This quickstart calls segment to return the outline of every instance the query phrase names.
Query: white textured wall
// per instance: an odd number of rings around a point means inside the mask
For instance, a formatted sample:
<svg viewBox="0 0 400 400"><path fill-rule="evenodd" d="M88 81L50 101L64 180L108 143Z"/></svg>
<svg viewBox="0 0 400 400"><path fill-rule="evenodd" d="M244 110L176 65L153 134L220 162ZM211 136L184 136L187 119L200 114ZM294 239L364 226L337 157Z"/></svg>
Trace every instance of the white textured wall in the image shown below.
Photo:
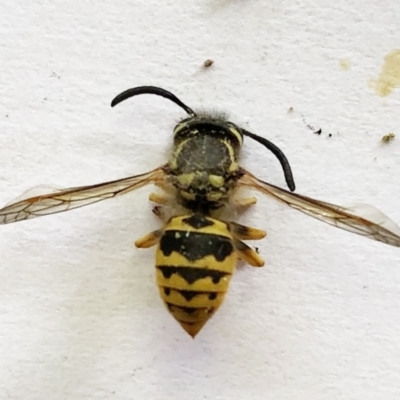
<svg viewBox="0 0 400 400"><path fill-rule="evenodd" d="M381 98L370 81L379 77L386 55L400 46L400 1L277 1L273 0L113 1L40 1L2 0L0 7L0 88L0 202L5 203L29 187L45 183L68 187L115 179L147 171L165 160L174 124L184 113L165 99L142 95L111 110L109 103L121 90L150 83L170 89L190 105L230 111L232 120L280 145L292 163L298 192L343 205L360 202L374 204L400 224L400 124L399 120L400 88ZM124 197L68 213L0 227L0 399L225 399L386 399L400 399L400 250L329 227L259 196L259 203L240 220L268 230L269 236L259 245L267 264L263 269L239 268L224 305L193 342L163 308L154 284L153 251L138 251L132 246L134 239L159 225L147 200L150 187ZM247 139L242 162L248 169L272 183L284 186L283 175L277 160L258 144ZM391 131L399 136L386 146L380 142L381 137ZM318 137L302 122L302 116L316 129L323 128ZM202 70L202 64L208 57L216 61L210 69Z"/></svg>

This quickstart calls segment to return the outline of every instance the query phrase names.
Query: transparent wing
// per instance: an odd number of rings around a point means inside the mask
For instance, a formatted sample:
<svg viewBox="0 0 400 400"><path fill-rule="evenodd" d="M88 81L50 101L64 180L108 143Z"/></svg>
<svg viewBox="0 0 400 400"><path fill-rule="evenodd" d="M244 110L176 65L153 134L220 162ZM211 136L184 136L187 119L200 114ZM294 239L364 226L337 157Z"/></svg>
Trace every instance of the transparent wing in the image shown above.
<svg viewBox="0 0 400 400"><path fill-rule="evenodd" d="M52 185L37 185L37 186L30 188L17 197L18 198L13 199L7 203L6 203L4 207L32 197L38 197L43 195L47 195L63 190L63 188L58 186Z"/></svg>
<svg viewBox="0 0 400 400"><path fill-rule="evenodd" d="M317 200L298 194L292 193L258 179L250 173L246 172L239 182L240 185L251 187L266 194L287 205L304 213L329 224L348 231L371 238L371 239L383 242L390 245L400 247L400 228L390 219L374 207L364 205L349 207L343 207Z"/></svg>
<svg viewBox="0 0 400 400"><path fill-rule="evenodd" d="M150 183L158 184L163 182L166 176L161 167L147 173L118 180L89 186L76 187L67 189L48 189L47 193L43 195L43 188L41 187L31 189L26 192L16 200L7 204L4 208L0 209L0 224L10 223L29 219L37 217L66 211L81 207L124 194L144 186ZM35 196L26 198L28 193L31 196L35 191Z"/></svg>

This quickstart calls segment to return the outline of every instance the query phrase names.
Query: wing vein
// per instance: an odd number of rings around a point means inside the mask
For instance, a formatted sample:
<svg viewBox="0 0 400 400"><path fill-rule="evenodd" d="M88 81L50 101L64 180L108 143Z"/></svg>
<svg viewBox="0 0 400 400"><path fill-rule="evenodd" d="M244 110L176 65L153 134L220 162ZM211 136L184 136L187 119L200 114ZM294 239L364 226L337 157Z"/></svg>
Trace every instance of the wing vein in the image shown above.
<svg viewBox="0 0 400 400"><path fill-rule="evenodd" d="M167 178L162 166L149 172L143 174L103 183L93 185L57 190L53 192L37 196L27 198L13 202L0 209L0 224L5 224L66 211L92 204L111 198L122 195L151 183L158 184L166 184Z"/></svg>
<svg viewBox="0 0 400 400"><path fill-rule="evenodd" d="M334 226L393 246L400 247L400 228L389 218L378 210L371 206L344 207L321 201L298 194L289 192L285 190L258 179L246 170L244 175L239 181L239 185L250 187L270 196L276 200L312 217Z"/></svg>

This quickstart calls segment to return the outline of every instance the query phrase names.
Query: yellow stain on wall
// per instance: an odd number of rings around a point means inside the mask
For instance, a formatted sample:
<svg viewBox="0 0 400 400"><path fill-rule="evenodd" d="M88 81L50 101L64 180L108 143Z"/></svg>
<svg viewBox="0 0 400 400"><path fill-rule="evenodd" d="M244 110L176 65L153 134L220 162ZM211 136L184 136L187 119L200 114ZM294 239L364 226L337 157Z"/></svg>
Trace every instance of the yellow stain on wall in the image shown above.
<svg viewBox="0 0 400 400"><path fill-rule="evenodd" d="M339 64L342 70L348 70L350 67L350 61L347 59L341 59L339 62Z"/></svg>
<svg viewBox="0 0 400 400"><path fill-rule="evenodd" d="M390 94L393 89L400 86L400 50L398 49L392 51L387 55L385 57L383 66L381 72L378 77L370 81L369 86L380 96L384 97Z"/></svg>

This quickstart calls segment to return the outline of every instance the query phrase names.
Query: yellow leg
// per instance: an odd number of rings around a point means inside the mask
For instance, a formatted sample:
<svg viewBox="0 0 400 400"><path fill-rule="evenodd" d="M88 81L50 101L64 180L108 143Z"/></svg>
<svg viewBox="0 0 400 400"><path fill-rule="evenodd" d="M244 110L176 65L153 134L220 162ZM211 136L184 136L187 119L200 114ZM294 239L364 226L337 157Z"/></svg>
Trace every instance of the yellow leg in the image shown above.
<svg viewBox="0 0 400 400"><path fill-rule="evenodd" d="M233 237L233 242L239 258L243 260L249 264L253 266L260 267L264 265L264 261L259 254L257 250L254 250L243 242L241 240L258 240L264 238L266 235L266 231L242 225L235 222L229 222L229 227Z"/></svg>
<svg viewBox="0 0 400 400"><path fill-rule="evenodd" d="M234 245L236 250L238 254L239 259L240 259L246 262L251 266L260 267L264 265L264 260L260 257L258 253L243 242L239 240L234 240Z"/></svg>
<svg viewBox="0 0 400 400"><path fill-rule="evenodd" d="M173 188L172 184L165 181L166 180L162 180L160 181L154 182L154 185L166 191L166 192L170 192Z"/></svg>
<svg viewBox="0 0 400 400"><path fill-rule="evenodd" d="M233 222L229 222L229 226L233 236L237 239L244 240L258 240L263 238L266 236L266 232L264 230L260 230L255 228L249 227Z"/></svg>
<svg viewBox="0 0 400 400"><path fill-rule="evenodd" d="M234 207L239 208L246 208L255 204L256 204L257 200L256 197L251 197L247 198L234 198L232 202Z"/></svg>
<svg viewBox="0 0 400 400"><path fill-rule="evenodd" d="M153 246L157 244L159 241L163 233L163 229L160 229L152 232L138 239L134 243L136 247L141 248L148 248Z"/></svg>
<svg viewBox="0 0 400 400"><path fill-rule="evenodd" d="M149 196L149 200L158 204L160 204L165 205L169 203L169 197L165 195L160 195L155 193L151 193Z"/></svg>

